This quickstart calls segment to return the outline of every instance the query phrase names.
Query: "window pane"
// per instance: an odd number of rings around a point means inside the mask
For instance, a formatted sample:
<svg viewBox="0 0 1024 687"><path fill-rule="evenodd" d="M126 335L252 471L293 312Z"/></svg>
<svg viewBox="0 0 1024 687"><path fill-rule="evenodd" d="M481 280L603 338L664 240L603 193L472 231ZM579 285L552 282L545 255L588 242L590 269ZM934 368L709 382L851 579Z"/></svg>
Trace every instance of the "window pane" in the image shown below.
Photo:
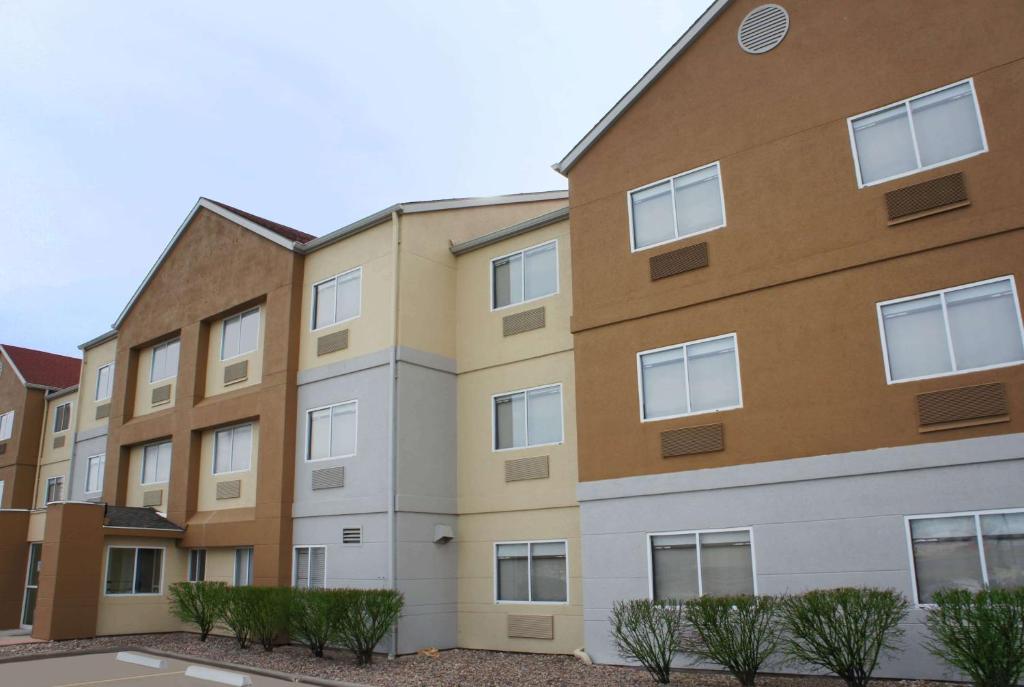
<svg viewBox="0 0 1024 687"><path fill-rule="evenodd" d="M676 217L679 236L684 236L714 227L721 226L724 222L720 182L717 165L684 175L675 179L675 195Z"/></svg>
<svg viewBox="0 0 1024 687"><path fill-rule="evenodd" d="M498 599L504 601L529 601L528 574L528 544L501 544L497 548Z"/></svg>
<svg viewBox="0 0 1024 687"><path fill-rule="evenodd" d="M633 192L631 196L634 242L636 248L640 248L669 240L676 237L674 222L670 181L665 181L649 188Z"/></svg>
<svg viewBox="0 0 1024 687"><path fill-rule="evenodd" d="M158 448L159 452L159 459L157 471L157 478L159 482L168 482L170 474L172 445L169 441L165 443L160 444Z"/></svg>
<svg viewBox="0 0 1024 687"><path fill-rule="evenodd" d="M146 446L143 452L142 483L145 484L156 482L157 478L157 473L158 451L156 446Z"/></svg>
<svg viewBox="0 0 1024 687"><path fill-rule="evenodd" d="M518 393L495 398L495 443L497 449L512 448L526 446L525 396L524 393Z"/></svg>
<svg viewBox="0 0 1024 687"><path fill-rule="evenodd" d="M494 307L497 308L523 301L523 275L522 254L517 254L493 262Z"/></svg>
<svg viewBox="0 0 1024 687"><path fill-rule="evenodd" d="M14 413L13 411L0 415L0 440L6 440L10 438L12 434Z"/></svg>
<svg viewBox="0 0 1024 687"><path fill-rule="evenodd" d="M566 557L565 544L560 542L532 544L532 601L545 602L563 602L567 600L566 565Z"/></svg>
<svg viewBox="0 0 1024 687"><path fill-rule="evenodd" d="M232 441L232 456L231 469L237 471L246 470L250 469L252 450L252 438L253 430L252 425L245 425L234 429Z"/></svg>
<svg viewBox="0 0 1024 687"><path fill-rule="evenodd" d="M691 412L726 408L738 405L740 401L738 371L736 365L734 336L687 345L687 365Z"/></svg>
<svg viewBox="0 0 1024 687"><path fill-rule="evenodd" d="M704 595L727 595L744 594L753 595L754 591L750 537L748 532L700 533L702 589Z"/></svg>
<svg viewBox="0 0 1024 687"><path fill-rule="evenodd" d="M314 328L320 328L332 324L335 320L336 298L336 285L334 280L315 286L315 315Z"/></svg>
<svg viewBox="0 0 1024 687"><path fill-rule="evenodd" d="M993 587L1011 588L1016 587L1024 587L1024 513L1016 513L985 515L980 516L989 583Z"/></svg>
<svg viewBox="0 0 1024 687"><path fill-rule="evenodd" d="M534 445L561 442L562 438L562 409L561 388L556 386L532 390L527 393L528 415L527 441L529 445Z"/></svg>
<svg viewBox="0 0 1024 687"><path fill-rule="evenodd" d="M356 404L345 404L333 408L332 417L331 456L346 456L353 455L356 449L357 413Z"/></svg>
<svg viewBox="0 0 1024 687"><path fill-rule="evenodd" d="M138 549L135 579L135 593L142 594L154 594L160 592L160 570L162 558L162 549Z"/></svg>
<svg viewBox="0 0 1024 687"><path fill-rule="evenodd" d="M241 548L235 550L235 567L234 582L235 586L246 586L251 584L252 580L253 558L253 552L252 548Z"/></svg>
<svg viewBox="0 0 1024 687"><path fill-rule="evenodd" d="M557 262L556 244L552 243L525 252L525 286L524 299L527 300L552 294L557 291Z"/></svg>
<svg viewBox="0 0 1024 687"><path fill-rule="evenodd" d="M135 561L135 549L109 548L106 581L106 594L131 594L133 589L133 576Z"/></svg>
<svg viewBox="0 0 1024 687"><path fill-rule="evenodd" d="M693 533L683 535L667 535L652 537L653 587L655 600L682 599L692 598L699 595L696 543L696 537Z"/></svg>
<svg viewBox="0 0 1024 687"><path fill-rule="evenodd" d="M100 368L97 372L97 379L95 396L95 400L99 401L108 399L111 395L113 365L108 365Z"/></svg>
<svg viewBox="0 0 1024 687"><path fill-rule="evenodd" d="M296 587L303 588L309 586L309 548L300 548L295 550L295 583Z"/></svg>
<svg viewBox="0 0 1024 687"><path fill-rule="evenodd" d="M964 83L912 100L910 106L922 165L928 166L983 150L982 137L970 83Z"/></svg>
<svg viewBox="0 0 1024 687"><path fill-rule="evenodd" d="M964 588L977 591L983 587L983 581L974 520L972 516L957 517L911 520L910 527L919 601L923 603L931 603L934 592L946 588Z"/></svg>
<svg viewBox="0 0 1024 687"><path fill-rule="evenodd" d="M350 274L340 277L338 281L338 296L337 321L346 320L357 316L360 312L361 271L357 271Z"/></svg>
<svg viewBox="0 0 1024 687"><path fill-rule="evenodd" d="M167 377L171 377L176 376L178 368L180 345L180 340L176 340L167 344L166 353L165 373Z"/></svg>
<svg viewBox="0 0 1024 687"><path fill-rule="evenodd" d="M895 380L913 378L952 371L942 310L941 296L937 295L882 306L881 311L891 378Z"/></svg>
<svg viewBox="0 0 1024 687"><path fill-rule="evenodd" d="M214 473L216 474L231 471L231 454L232 436L230 430L222 430L215 433L214 442Z"/></svg>
<svg viewBox="0 0 1024 687"><path fill-rule="evenodd" d="M154 348L152 354L150 382L156 381L167 377L166 369L167 367L167 346L161 345Z"/></svg>
<svg viewBox="0 0 1024 687"><path fill-rule="evenodd" d="M257 350L260 325L260 310L255 310L243 315L241 319L239 353L245 353Z"/></svg>
<svg viewBox="0 0 1024 687"><path fill-rule="evenodd" d="M885 110L857 119L852 124L862 183L866 184L913 170L918 167L905 105L901 103Z"/></svg>
<svg viewBox="0 0 1024 687"><path fill-rule="evenodd" d="M331 411L329 408L315 411L310 414L310 428L309 432L310 442L309 454L310 458L315 460L329 457L330 453L330 437Z"/></svg>
<svg viewBox="0 0 1024 687"><path fill-rule="evenodd" d="M222 359L233 357L239 352L239 346L241 325L239 317L233 317L224 321L222 332L223 339L222 344Z"/></svg>
<svg viewBox="0 0 1024 687"><path fill-rule="evenodd" d="M325 588L325 583L326 572L325 565L325 551L324 547L311 547L310 552L309 586L312 588Z"/></svg>
<svg viewBox="0 0 1024 687"><path fill-rule="evenodd" d="M643 416L647 419L683 414L688 412L683 347L669 350L644 354L641 358L643 405Z"/></svg>
<svg viewBox="0 0 1024 687"><path fill-rule="evenodd" d="M962 370L1024 360L1024 345L1018 320L1018 306L1014 300L1009 279L952 291L946 293L947 309L957 369Z"/></svg>

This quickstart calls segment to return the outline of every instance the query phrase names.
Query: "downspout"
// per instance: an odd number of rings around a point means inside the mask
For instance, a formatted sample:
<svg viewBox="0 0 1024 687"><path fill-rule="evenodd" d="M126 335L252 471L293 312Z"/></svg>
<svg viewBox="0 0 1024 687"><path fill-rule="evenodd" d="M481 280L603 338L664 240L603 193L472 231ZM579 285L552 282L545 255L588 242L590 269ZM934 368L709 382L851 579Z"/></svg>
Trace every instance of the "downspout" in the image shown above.
<svg viewBox="0 0 1024 687"><path fill-rule="evenodd" d="M390 379L388 423L388 520L387 524L388 536L388 585L390 589L397 590L397 462L398 384L397 354L399 342L399 280L401 236L400 223L400 213L398 209L392 211L392 250L393 254L392 309L393 314L389 366ZM398 626L397 621L391 632L389 654L389 659L393 659L397 654L398 640Z"/></svg>

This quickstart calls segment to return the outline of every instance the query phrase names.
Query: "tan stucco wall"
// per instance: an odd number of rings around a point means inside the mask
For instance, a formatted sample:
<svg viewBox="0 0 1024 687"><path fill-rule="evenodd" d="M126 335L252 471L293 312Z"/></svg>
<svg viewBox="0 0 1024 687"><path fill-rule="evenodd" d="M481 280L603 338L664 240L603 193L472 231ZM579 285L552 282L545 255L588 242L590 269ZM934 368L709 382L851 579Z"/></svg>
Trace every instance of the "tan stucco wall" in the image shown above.
<svg viewBox="0 0 1024 687"><path fill-rule="evenodd" d="M105 537L100 580L96 634L100 636L152 632L167 632L189 629L169 614L169 586L187 579L188 554L186 550L179 548L173 540L160 539ZM111 546L138 546L164 549L164 566L162 578L162 593L158 595L136 596L106 596L105 591L108 551Z"/></svg>
<svg viewBox="0 0 1024 687"><path fill-rule="evenodd" d="M44 539L46 522L46 510L38 510L32 512L29 517L27 534L26 539L30 542L39 542Z"/></svg>
<svg viewBox="0 0 1024 687"><path fill-rule="evenodd" d="M38 477L34 502L34 508L45 508L46 479L60 475L64 476L63 494L62 498L66 500L69 496L70 490L69 470L74 441L78 403L78 393L72 393L47 401ZM57 408L66 403L71 403L71 415L68 429L61 432L54 432L54 425ZM64 438L64 445L54 449L54 438Z"/></svg>
<svg viewBox="0 0 1024 687"><path fill-rule="evenodd" d="M197 511L222 510L255 506L258 475L259 437L259 422L252 422L252 450L250 470L213 475L214 444L215 430L210 430L203 432L201 440L199 483ZM236 480L241 482L240 498L216 500L216 488L218 482Z"/></svg>
<svg viewBox="0 0 1024 687"><path fill-rule="evenodd" d="M151 383L149 380L154 346L149 346L139 352L134 396L135 400L133 416L137 417L170 409L175 405L178 380L178 376ZM152 405L152 389L171 384L170 401ZM180 373L180 352L179 354L179 375Z"/></svg>
<svg viewBox="0 0 1024 687"><path fill-rule="evenodd" d="M263 353L265 346L264 341L266 334L265 319L265 309L260 305L259 310L260 326L256 350L224 360L220 358L223 335L223 324L227 317L214 320L210 323L206 367L205 397L209 397L259 384L262 380ZM228 366L248 360L247 379L225 385L224 380L224 369ZM248 312L252 308L247 308L242 312Z"/></svg>
<svg viewBox="0 0 1024 687"><path fill-rule="evenodd" d="M97 373L100 368L114 361L118 342L114 339L83 351L83 370L78 394L79 400L76 416L77 432L82 432L101 427L107 427L108 418L96 420L96 406L110 403L110 399L95 401L97 380Z"/></svg>

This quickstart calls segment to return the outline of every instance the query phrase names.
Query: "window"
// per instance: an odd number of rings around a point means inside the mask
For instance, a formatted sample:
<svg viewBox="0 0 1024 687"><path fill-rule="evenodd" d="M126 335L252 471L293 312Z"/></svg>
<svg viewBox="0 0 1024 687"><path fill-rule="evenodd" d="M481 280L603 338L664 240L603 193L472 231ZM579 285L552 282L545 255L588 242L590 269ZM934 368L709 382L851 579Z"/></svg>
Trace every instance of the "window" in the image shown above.
<svg viewBox="0 0 1024 687"><path fill-rule="evenodd" d="M106 579L106 595L155 595L161 593L161 583L163 556L163 548L109 547L108 552Z"/></svg>
<svg viewBox="0 0 1024 687"><path fill-rule="evenodd" d="M176 339L158 345L153 348L151 364L150 381L152 383L175 377L177 373L180 347L180 340Z"/></svg>
<svg viewBox="0 0 1024 687"><path fill-rule="evenodd" d="M720 178L720 164L716 162L645 186L629 192L629 210L632 250L635 251L659 245L725 226L724 198Z"/></svg>
<svg viewBox="0 0 1024 687"><path fill-rule="evenodd" d="M58 405L55 411L54 424L53 432L57 433L65 431L69 428L71 412L71 403L69 402Z"/></svg>
<svg viewBox="0 0 1024 687"><path fill-rule="evenodd" d="M260 310L258 307L223 320L220 359L225 360L255 351L258 347L260 324Z"/></svg>
<svg viewBox="0 0 1024 687"><path fill-rule="evenodd" d="M252 584L253 576L253 547L243 547L235 550L235 565L233 582L235 586L248 586Z"/></svg>
<svg viewBox="0 0 1024 687"><path fill-rule="evenodd" d="M215 433L214 444L213 474L246 471L250 469L253 437L253 424L244 424L236 427L220 430Z"/></svg>
<svg viewBox="0 0 1024 687"><path fill-rule="evenodd" d="M114 363L109 363L98 368L96 385L95 398L96 401L102 401L110 399L112 395L112 389L114 369Z"/></svg>
<svg viewBox="0 0 1024 687"><path fill-rule="evenodd" d="M205 575L207 552L205 549L191 549L189 555L188 582L200 582L205 581Z"/></svg>
<svg viewBox="0 0 1024 687"><path fill-rule="evenodd" d="M316 330L356 318L361 314L361 282L362 268L358 267L313 285L313 298L312 329Z"/></svg>
<svg viewBox="0 0 1024 687"><path fill-rule="evenodd" d="M537 299L558 293L557 241L552 241L491 260L492 280L492 310Z"/></svg>
<svg viewBox="0 0 1024 687"><path fill-rule="evenodd" d="M148 484L165 483L169 481L170 469L172 454L172 445L170 441L149 445L144 448L141 478L141 484Z"/></svg>
<svg viewBox="0 0 1024 687"><path fill-rule="evenodd" d="M907 523L912 562L913 581L917 604L931 603L935 592L945 588L963 588L974 591L986 586L1008 588L1024 586L1024 510L1009 510L907 518Z"/></svg>
<svg viewBox="0 0 1024 687"><path fill-rule="evenodd" d="M562 402L562 384L555 384L493 396L493 418L494 450L501 450L560 443L563 439Z"/></svg>
<svg viewBox="0 0 1024 687"><path fill-rule="evenodd" d="M4 508L3 507L3 498L4 492L5 482L4 480L0 480L0 509Z"/></svg>
<svg viewBox="0 0 1024 687"><path fill-rule="evenodd" d="M947 375L1015 364L1024 362L1024 331L1013 277L1002 277L990 280L877 304L885 366L889 383Z"/></svg>
<svg viewBox="0 0 1024 687"><path fill-rule="evenodd" d="M735 333L644 352L638 354L638 370L640 393L641 417L646 421L732 409L742 406L737 340Z"/></svg>
<svg viewBox="0 0 1024 687"><path fill-rule="evenodd" d="M63 493L64 477L62 476L47 478L45 498L45 503L48 504L62 501Z"/></svg>
<svg viewBox="0 0 1024 687"><path fill-rule="evenodd" d="M326 564L326 551L324 546L313 546L309 547L296 547L294 563L294 587L299 588L324 588L325 584Z"/></svg>
<svg viewBox="0 0 1024 687"><path fill-rule="evenodd" d="M969 157L988 150L972 79L964 81L900 102L849 119L849 130L859 187L868 186Z"/></svg>
<svg viewBox="0 0 1024 687"><path fill-rule="evenodd" d="M98 493L102 491L105 465L105 455L90 456L87 460L86 487L85 489L86 493Z"/></svg>
<svg viewBox="0 0 1024 687"><path fill-rule="evenodd" d="M358 407L358 401L350 401L308 411L307 432L307 461L349 457L356 455Z"/></svg>
<svg viewBox="0 0 1024 687"><path fill-rule="evenodd" d="M496 602L547 603L564 603L568 599L567 576L567 545L565 541L540 541L500 543L496 544Z"/></svg>
<svg viewBox="0 0 1024 687"><path fill-rule="evenodd" d="M15 415L14 411L10 411L0 415L0 441L2 441L10 439L12 435L13 425Z"/></svg>
<svg viewBox="0 0 1024 687"><path fill-rule="evenodd" d="M703 595L756 595L751 533L750 529L649 534L650 595L654 600L687 599Z"/></svg>

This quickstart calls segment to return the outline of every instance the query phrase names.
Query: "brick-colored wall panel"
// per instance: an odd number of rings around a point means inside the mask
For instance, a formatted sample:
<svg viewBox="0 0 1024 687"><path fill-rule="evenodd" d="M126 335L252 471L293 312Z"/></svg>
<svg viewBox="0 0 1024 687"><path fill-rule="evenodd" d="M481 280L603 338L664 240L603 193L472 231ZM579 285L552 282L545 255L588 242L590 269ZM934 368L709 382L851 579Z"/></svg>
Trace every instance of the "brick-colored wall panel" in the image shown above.
<svg viewBox="0 0 1024 687"><path fill-rule="evenodd" d="M969 202L963 174L959 172L890 191L885 194L885 200L888 218L891 223L901 221L940 209L951 209L963 206Z"/></svg>
<svg viewBox="0 0 1024 687"><path fill-rule="evenodd" d="M716 424L689 427L661 432L661 449L663 457L675 457L721 451L725 449L724 436L724 425Z"/></svg>
<svg viewBox="0 0 1024 687"><path fill-rule="evenodd" d="M651 257L649 262L650 268L650 279L653 281L709 266L709 250L707 241L696 244Z"/></svg>
<svg viewBox="0 0 1024 687"><path fill-rule="evenodd" d="M1005 387L1002 383L988 384L957 388L921 394L917 396L917 404L919 424L923 426L1001 416L1008 414L1008 408Z"/></svg>

